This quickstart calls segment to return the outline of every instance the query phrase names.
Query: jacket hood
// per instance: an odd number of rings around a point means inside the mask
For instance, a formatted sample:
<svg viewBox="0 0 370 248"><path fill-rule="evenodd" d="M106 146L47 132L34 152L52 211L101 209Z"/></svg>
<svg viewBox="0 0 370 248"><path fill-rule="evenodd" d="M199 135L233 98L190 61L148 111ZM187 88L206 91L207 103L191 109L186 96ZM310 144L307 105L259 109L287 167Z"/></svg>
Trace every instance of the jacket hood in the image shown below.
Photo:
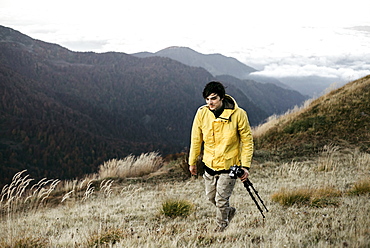
<svg viewBox="0 0 370 248"><path fill-rule="evenodd" d="M225 109L234 109L238 108L238 106L234 98L229 95L226 94L224 98L223 102L225 105Z"/></svg>
<svg viewBox="0 0 370 248"><path fill-rule="evenodd" d="M234 98L229 95L226 94L224 100L223 99L223 104L225 104L225 106L224 110L220 116L218 118L225 119L229 120L231 116L235 111L235 110L239 108L237 103L236 102Z"/></svg>

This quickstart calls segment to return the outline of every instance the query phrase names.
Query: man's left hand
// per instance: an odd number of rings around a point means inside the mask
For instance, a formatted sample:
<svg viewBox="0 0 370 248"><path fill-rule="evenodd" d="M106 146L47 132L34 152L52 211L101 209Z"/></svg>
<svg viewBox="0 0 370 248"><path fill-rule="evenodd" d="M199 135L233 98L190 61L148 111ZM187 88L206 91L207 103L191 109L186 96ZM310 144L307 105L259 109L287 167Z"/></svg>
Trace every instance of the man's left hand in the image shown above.
<svg viewBox="0 0 370 248"><path fill-rule="evenodd" d="M240 179L242 182L246 181L249 175L249 172L246 168L242 167L241 169L245 170L244 171L243 177L242 175L240 178Z"/></svg>

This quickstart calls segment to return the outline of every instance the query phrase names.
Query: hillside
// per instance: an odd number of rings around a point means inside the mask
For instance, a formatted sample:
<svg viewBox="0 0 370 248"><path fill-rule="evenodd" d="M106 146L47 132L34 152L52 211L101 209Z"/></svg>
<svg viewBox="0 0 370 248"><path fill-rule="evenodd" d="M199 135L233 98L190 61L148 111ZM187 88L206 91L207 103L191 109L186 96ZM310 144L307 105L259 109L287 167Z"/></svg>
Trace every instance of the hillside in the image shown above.
<svg viewBox="0 0 370 248"><path fill-rule="evenodd" d="M370 75L350 83L325 95L312 102L308 107L298 112L287 115L281 117L273 123L267 123L265 128L268 130L255 139L256 149L271 152L272 155L284 158L288 158L309 155L315 153L325 145L329 145L343 147L357 147L362 151L370 153Z"/></svg>

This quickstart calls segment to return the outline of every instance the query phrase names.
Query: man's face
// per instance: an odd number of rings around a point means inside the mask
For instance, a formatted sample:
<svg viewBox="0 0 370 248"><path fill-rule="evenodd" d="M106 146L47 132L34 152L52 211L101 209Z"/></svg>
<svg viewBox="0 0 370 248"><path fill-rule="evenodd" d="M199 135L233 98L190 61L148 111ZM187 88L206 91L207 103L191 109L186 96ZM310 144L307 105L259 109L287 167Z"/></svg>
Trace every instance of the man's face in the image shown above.
<svg viewBox="0 0 370 248"><path fill-rule="evenodd" d="M215 110L221 107L222 105L222 100L218 94L213 93L209 95L205 100L206 100L206 104L207 104L210 110Z"/></svg>

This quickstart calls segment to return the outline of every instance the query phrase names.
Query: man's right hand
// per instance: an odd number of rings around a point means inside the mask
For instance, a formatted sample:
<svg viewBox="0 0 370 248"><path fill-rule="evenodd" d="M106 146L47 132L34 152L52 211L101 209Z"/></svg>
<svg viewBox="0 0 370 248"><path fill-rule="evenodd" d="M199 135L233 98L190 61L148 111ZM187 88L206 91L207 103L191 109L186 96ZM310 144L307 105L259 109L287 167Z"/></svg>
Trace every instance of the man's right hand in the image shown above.
<svg viewBox="0 0 370 248"><path fill-rule="evenodd" d="M190 173L193 175L197 175L197 167L195 166L190 165L189 168Z"/></svg>

